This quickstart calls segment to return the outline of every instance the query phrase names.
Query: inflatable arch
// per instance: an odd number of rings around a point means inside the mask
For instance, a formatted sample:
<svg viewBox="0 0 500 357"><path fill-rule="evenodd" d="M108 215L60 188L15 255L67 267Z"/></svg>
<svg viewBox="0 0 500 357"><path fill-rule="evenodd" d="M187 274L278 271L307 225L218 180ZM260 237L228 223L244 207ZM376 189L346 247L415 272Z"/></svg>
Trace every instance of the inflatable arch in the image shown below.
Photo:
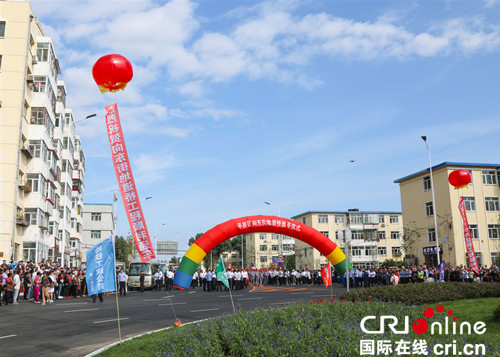
<svg viewBox="0 0 500 357"><path fill-rule="evenodd" d="M314 228L293 220L272 216L257 215L233 219L218 225L208 231L195 241L188 250L182 259L174 278L173 286L180 289L186 289L191 286L192 278L198 266L206 255L216 246L226 240L239 235L258 232L275 233L292 237L300 240L314 247L330 261L338 273L344 275L346 267L346 256L334 242Z"/></svg>

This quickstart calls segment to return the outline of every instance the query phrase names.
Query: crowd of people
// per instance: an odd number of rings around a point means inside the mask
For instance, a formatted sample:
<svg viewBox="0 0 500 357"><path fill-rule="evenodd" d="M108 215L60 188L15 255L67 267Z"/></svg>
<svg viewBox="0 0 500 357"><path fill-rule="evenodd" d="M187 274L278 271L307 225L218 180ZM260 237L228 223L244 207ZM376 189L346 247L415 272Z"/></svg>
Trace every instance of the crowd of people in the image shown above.
<svg viewBox="0 0 500 357"><path fill-rule="evenodd" d="M69 298L79 298L88 294L86 284L84 269L61 266L48 260L37 263L30 261L26 263L22 261L16 263L12 262L8 263L4 260L0 267L0 304L15 305L19 303L21 296L23 301L32 301L37 304L49 304L58 299ZM468 283L477 282L487 282L496 283L500 281L500 272L497 266L480 266L479 274L470 268L461 266L444 268L441 276L438 268L423 265L392 268L385 267L373 268L353 268L349 273L349 287L369 287L373 286L444 281L452 281ZM228 268L224 273L228 281L229 289L234 290L245 289L249 286L256 286L319 285L323 284L320 270L256 269L234 269ZM204 291L217 291L228 290L213 269L195 271L192 281L191 288L202 287ZM173 285L174 271L168 271L164 273L157 271L154 275L154 289L159 290L163 289L170 291ZM121 269L117 274L117 290L120 294L126 296L127 290L126 283L128 277L125 270ZM331 274L332 282L347 286L347 273L338 275L333 268ZM141 276L141 291L144 291L144 276ZM103 301L101 293L98 300ZM98 296L93 296L94 303Z"/></svg>
<svg viewBox="0 0 500 357"><path fill-rule="evenodd" d="M38 263L32 261L26 262L21 261L16 263L12 262L8 263L4 260L0 267L1 278L0 281L0 305L14 305L19 304L21 294L24 301L33 301L34 303L43 305L52 303L55 299L71 298L79 298L86 294L86 290L85 271L78 268L74 268L62 267L58 264L54 263L49 260L43 260Z"/></svg>

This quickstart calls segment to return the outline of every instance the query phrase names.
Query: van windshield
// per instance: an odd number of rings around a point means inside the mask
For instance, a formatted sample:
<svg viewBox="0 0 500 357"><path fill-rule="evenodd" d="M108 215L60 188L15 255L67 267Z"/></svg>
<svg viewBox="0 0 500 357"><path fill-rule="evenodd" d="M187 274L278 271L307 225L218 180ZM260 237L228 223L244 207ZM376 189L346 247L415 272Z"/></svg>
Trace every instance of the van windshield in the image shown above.
<svg viewBox="0 0 500 357"><path fill-rule="evenodd" d="M147 263L132 263L130 266L129 275L128 273L129 276L136 275L140 275L143 270L147 275L151 275L151 265Z"/></svg>

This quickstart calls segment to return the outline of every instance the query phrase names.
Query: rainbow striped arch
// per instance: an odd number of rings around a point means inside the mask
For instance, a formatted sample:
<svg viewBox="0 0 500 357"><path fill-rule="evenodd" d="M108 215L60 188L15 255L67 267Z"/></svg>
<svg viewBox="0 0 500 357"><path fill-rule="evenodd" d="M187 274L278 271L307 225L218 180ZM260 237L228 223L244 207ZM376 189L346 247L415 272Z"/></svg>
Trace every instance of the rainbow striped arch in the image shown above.
<svg viewBox="0 0 500 357"><path fill-rule="evenodd" d="M249 233L261 232L266 233L276 233L292 237L300 240L310 245L318 250L331 262L338 274L344 274L346 269L346 256L335 243L315 229L299 222L284 218L273 216L256 215L233 219L218 225L208 231L194 242L183 257L174 278L173 286L180 289L187 289L191 286L192 278L198 266L206 255L215 247L221 243L236 236Z"/></svg>

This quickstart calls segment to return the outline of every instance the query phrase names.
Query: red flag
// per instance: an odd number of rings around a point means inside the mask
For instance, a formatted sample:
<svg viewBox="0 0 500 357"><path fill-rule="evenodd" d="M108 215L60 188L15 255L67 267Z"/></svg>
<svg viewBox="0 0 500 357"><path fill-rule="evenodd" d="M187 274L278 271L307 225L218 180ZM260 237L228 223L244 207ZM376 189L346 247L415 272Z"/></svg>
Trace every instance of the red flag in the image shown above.
<svg viewBox="0 0 500 357"><path fill-rule="evenodd" d="M142 210L131 168L123 136L120 120L116 103L105 107L107 112L106 117L106 123L111 149L113 162L118 183L128 219L138 252L143 263L155 258L155 254L151 242Z"/></svg>
<svg viewBox="0 0 500 357"><path fill-rule="evenodd" d="M331 265L329 262L328 264L324 266L321 270L321 276L326 287L330 286L332 284L331 281Z"/></svg>
<svg viewBox="0 0 500 357"><path fill-rule="evenodd" d="M464 233L467 255L468 260L471 267L478 275L479 271L476 257L473 245L471 236L470 229L467 218L465 206L463 197L461 197L459 204L459 209L462 216Z"/></svg>

